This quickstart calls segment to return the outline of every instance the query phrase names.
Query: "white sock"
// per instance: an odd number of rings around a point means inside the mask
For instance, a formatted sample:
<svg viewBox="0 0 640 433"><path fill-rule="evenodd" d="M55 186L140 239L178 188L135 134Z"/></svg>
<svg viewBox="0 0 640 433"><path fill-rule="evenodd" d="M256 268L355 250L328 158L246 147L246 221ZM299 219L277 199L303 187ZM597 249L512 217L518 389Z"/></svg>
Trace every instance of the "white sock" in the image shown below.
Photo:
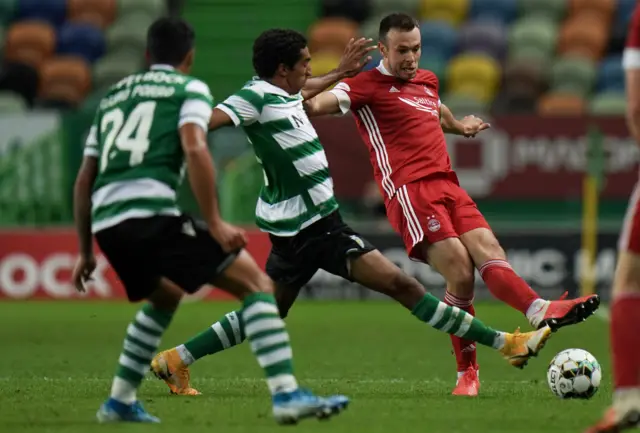
<svg viewBox="0 0 640 433"><path fill-rule="evenodd" d="M531 316L541 311L543 308L549 301L544 300L544 299L539 298L534 301L531 304L528 308L526 312L526 315L527 319L531 319Z"/></svg>
<svg viewBox="0 0 640 433"><path fill-rule="evenodd" d="M110 397L117 401L128 405L133 404L137 400L136 391L136 387L129 382L121 378L116 376L113 381L111 391Z"/></svg>
<svg viewBox="0 0 640 433"><path fill-rule="evenodd" d="M503 332L498 332L497 335L494 340L492 347L499 350L503 348L505 344L505 335L507 335Z"/></svg>
<svg viewBox="0 0 640 433"><path fill-rule="evenodd" d="M267 379L267 383L270 391L272 395L279 393L286 392L292 392L298 389L298 384L296 379L293 375L287 374L283 374L271 377Z"/></svg>
<svg viewBox="0 0 640 433"><path fill-rule="evenodd" d="M183 363L187 366L192 365L195 361L195 360L193 356L189 351L184 344L180 344L182 345L176 347L176 349Z"/></svg>

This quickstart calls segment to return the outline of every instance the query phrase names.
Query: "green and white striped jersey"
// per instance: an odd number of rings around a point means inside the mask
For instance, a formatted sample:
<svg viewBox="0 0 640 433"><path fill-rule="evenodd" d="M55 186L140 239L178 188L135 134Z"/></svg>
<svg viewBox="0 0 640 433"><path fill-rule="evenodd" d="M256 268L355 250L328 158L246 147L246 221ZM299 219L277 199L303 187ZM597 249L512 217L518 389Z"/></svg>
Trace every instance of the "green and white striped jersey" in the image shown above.
<svg viewBox="0 0 640 433"><path fill-rule="evenodd" d="M302 94L291 95L282 89L263 80L254 79L246 84L243 88L216 106L230 116L236 126L242 126L264 171L264 182L256 208L256 222L260 229L278 236L291 236L338 209L338 204L334 196L332 179L330 175L326 155L315 130L304 111Z"/></svg>
<svg viewBox="0 0 640 433"><path fill-rule="evenodd" d="M112 87L101 101L85 145L84 155L98 158L99 171L92 194L92 229L94 233L132 218L144 218L156 215L178 215L180 211L176 203L176 191L184 175L184 158L178 128L189 123L195 123L207 131L213 105L213 99L206 84L192 77L183 74L166 65L153 65L150 70L127 76Z"/></svg>

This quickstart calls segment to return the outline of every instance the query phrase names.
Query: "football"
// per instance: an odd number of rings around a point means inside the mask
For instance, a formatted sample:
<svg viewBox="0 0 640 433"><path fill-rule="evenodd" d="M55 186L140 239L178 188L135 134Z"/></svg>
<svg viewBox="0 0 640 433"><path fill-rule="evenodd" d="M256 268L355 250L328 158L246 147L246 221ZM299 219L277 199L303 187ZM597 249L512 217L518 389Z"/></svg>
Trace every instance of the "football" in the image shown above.
<svg viewBox="0 0 640 433"><path fill-rule="evenodd" d="M561 351L550 362L547 373L547 377L549 388L557 397L565 399L589 399L595 395L600 385L602 374L601 368L595 357L590 353L582 349L571 348Z"/></svg>

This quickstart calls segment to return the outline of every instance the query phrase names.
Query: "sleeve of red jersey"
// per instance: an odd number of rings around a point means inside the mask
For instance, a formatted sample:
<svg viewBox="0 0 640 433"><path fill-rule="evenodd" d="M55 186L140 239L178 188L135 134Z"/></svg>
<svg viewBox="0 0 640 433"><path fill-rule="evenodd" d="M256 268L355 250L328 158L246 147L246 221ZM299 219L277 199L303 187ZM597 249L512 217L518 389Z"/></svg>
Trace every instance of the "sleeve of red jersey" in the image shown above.
<svg viewBox="0 0 640 433"><path fill-rule="evenodd" d="M625 69L640 69L640 4L638 4L635 9L629 25L626 45L623 56L623 65Z"/></svg>
<svg viewBox="0 0 640 433"><path fill-rule="evenodd" d="M345 79L336 85L330 92L334 94L338 99L341 112L344 114L351 110L353 111L357 110L368 103L370 93L364 75L361 74L354 77Z"/></svg>

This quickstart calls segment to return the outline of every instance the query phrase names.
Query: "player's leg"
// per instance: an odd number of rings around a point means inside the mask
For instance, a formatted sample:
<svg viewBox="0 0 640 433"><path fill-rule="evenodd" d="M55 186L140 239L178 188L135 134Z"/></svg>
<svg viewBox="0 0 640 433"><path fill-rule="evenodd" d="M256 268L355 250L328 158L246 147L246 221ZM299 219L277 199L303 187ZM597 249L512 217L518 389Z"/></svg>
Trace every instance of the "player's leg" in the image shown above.
<svg viewBox="0 0 640 433"><path fill-rule="evenodd" d="M402 234L409 254L413 259L429 263L447 280L447 291L444 298L446 303L472 315L476 314L472 304L474 288L474 279L473 266L468 254L457 238L457 234L451 222L447 200L447 190L449 181L445 179L433 179L411 183L398 190L396 198L388 207L388 214L391 224ZM479 387L475 345L473 341L450 335L457 363L457 381L454 395L476 395Z"/></svg>
<svg viewBox="0 0 640 433"><path fill-rule="evenodd" d="M412 312L414 316L438 330L476 341L484 345L498 349L514 366L523 367L529 357L541 349L550 333L548 328L528 334L507 334L491 329L475 318L456 307L449 306L427 293L424 287L415 279L408 276L370 244L342 222L337 212L331 219L332 227L327 227L323 237L317 242L307 242L307 248L314 251L317 262L322 269L363 285L368 288L392 297Z"/></svg>
<svg viewBox="0 0 640 433"><path fill-rule="evenodd" d="M166 279L162 279L153 271L153 264L156 259L153 248L148 248L149 236L156 221L149 219L146 227L141 226L140 221L129 221L98 233L96 238L103 252L122 281L130 301L139 301L145 299L149 301L137 313L127 329L123 347L118 363L109 398L96 414L99 422L117 422L121 421L142 422L159 422L158 419L146 413L137 399L137 391L149 367L152 357L160 342L161 337L168 326L183 294L181 289Z"/></svg>
<svg viewBox="0 0 640 433"><path fill-rule="evenodd" d="M640 334L638 330L640 326L640 187L636 185L636 190L629 206L619 244L619 254L613 282L610 316L610 333L612 353L612 365L614 383L613 404L606 412L604 418L587 432L591 433L617 432L640 424Z"/></svg>
<svg viewBox="0 0 640 433"><path fill-rule="evenodd" d="M599 297L595 295L569 300L548 301L541 298L511 267L502 248L475 204L464 190L455 185L456 206L452 214L452 219L462 242L467 249L487 286L494 296L526 315L533 328L538 328L548 324L554 331L561 327L581 322L596 311L599 304Z"/></svg>
<svg viewBox="0 0 640 433"><path fill-rule="evenodd" d="M226 314L221 319L186 342L168 350L163 351L156 355L152 363L152 372L167 384L172 394L185 395L200 395L199 391L192 387L190 383L190 373L188 367L200 359L231 348L237 346L245 340L244 326L240 309ZM276 239L272 241L278 248L272 248L266 264L267 275L276 283L275 298L281 318L285 318L289 310L297 297L300 290L311 278L318 268L305 262L295 251L291 251L290 244L293 239Z"/></svg>

